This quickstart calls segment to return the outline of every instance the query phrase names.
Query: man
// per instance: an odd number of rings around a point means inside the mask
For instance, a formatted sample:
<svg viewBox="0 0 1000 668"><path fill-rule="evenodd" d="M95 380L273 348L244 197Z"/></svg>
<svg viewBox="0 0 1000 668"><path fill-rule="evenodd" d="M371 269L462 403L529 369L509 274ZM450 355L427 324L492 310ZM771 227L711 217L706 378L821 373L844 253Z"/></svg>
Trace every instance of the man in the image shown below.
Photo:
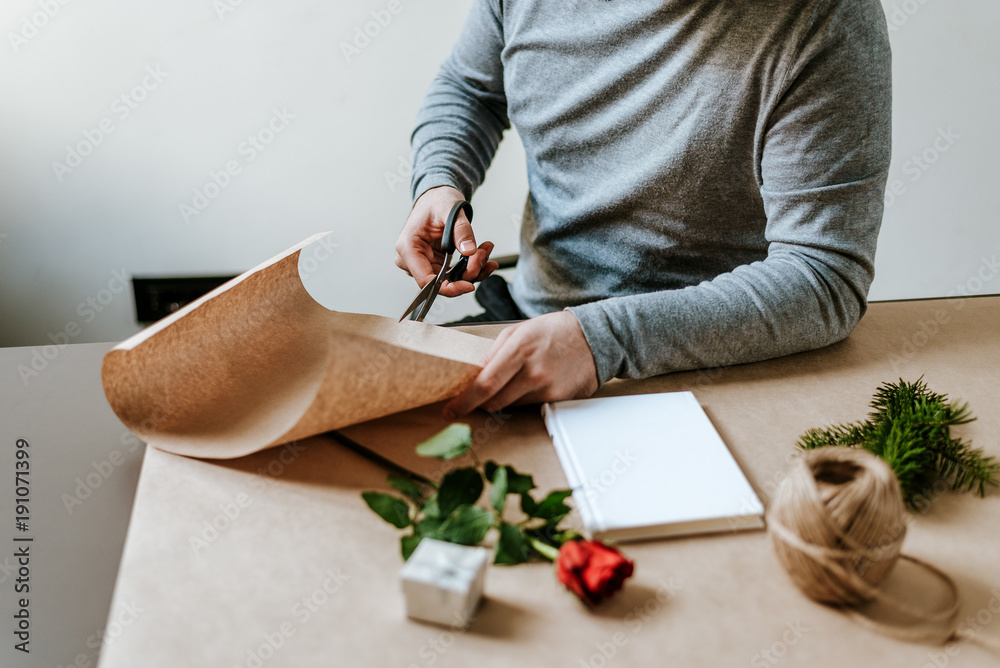
<svg viewBox="0 0 1000 668"><path fill-rule="evenodd" d="M502 332L475 382L444 409L449 419L481 406L491 411L516 402L550 401L586 396L611 377L635 378L688 369L750 362L817 348L846 338L865 311L890 156L891 104L890 54L884 13L878 0L476 0L457 43L427 93L414 130L413 209L396 244L396 263L423 285L434 275L443 222L454 201L469 197L482 180L504 130L514 123L525 146L530 193L522 225L520 258L511 293L517 308L531 319ZM462 295L496 268L488 241L477 248L471 226L464 219L454 234L461 253L471 258L463 280L444 286L442 296Z"/></svg>

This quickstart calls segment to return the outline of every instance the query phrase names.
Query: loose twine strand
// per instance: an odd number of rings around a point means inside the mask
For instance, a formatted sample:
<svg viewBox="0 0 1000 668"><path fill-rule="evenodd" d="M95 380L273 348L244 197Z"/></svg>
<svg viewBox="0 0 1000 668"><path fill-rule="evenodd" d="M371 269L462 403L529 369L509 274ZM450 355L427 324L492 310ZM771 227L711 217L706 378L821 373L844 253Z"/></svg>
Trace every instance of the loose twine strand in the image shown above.
<svg viewBox="0 0 1000 668"><path fill-rule="evenodd" d="M906 530L904 502L897 478L886 463L868 452L844 447L825 447L806 452L794 465L776 495L768 516L769 535L778 559L798 588L813 600L840 608L861 625L885 635L908 641L944 643L956 640L971 640L1000 653L1000 642L957 628L961 602L955 581L941 570L920 559L900 553ZM900 559L904 559L924 569L942 581L948 589L950 602L943 610L930 612L890 597L879 588ZM857 606L876 600L901 615L906 622L900 625L886 623L867 616Z"/></svg>

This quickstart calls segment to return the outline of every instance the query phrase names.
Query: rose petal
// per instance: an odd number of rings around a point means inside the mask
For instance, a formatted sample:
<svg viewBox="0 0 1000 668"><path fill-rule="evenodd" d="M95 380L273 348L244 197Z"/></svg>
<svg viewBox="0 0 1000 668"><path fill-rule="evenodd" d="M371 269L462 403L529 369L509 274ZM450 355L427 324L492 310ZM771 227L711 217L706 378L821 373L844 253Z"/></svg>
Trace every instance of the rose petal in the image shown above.
<svg viewBox="0 0 1000 668"><path fill-rule="evenodd" d="M571 591L588 604L594 605L621 589L625 579L631 576L634 570L634 565L616 550L595 541L578 540L565 543L560 550L556 566L558 579Z"/></svg>

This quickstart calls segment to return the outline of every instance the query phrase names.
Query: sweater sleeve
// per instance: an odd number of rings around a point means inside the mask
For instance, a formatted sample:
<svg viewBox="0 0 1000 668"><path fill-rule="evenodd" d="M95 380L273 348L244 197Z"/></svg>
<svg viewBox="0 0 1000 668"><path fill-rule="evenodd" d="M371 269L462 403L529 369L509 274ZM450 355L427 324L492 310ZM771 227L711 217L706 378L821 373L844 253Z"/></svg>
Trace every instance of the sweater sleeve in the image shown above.
<svg viewBox="0 0 1000 668"><path fill-rule="evenodd" d="M505 130L510 127L504 90L501 54L504 45L499 0L475 0L457 42L428 89L418 114L411 140L413 159L411 194L413 199L434 186L449 185L459 189L468 199L483 180Z"/></svg>
<svg viewBox="0 0 1000 668"><path fill-rule="evenodd" d="M579 320L594 356L600 383L615 377L638 378L682 370L751 362L818 348L846 338L865 312L867 293L874 275L874 258L890 157L891 129L891 58L884 12L877 1L867 0L857 3L820 2L810 31L806 32L773 94L770 111L758 128L756 166L765 215L768 256L702 283L680 289L616 297L569 308Z"/></svg>

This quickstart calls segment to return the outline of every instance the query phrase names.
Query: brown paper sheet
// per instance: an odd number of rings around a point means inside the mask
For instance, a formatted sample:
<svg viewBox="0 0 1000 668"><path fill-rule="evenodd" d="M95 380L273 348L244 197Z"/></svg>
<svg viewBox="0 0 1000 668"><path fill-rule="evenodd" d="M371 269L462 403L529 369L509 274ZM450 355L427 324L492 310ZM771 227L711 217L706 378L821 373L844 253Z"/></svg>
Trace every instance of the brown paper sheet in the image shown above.
<svg viewBox="0 0 1000 668"><path fill-rule="evenodd" d="M322 249L323 234L313 237L226 284L117 346L105 357L102 373L105 392L113 411L136 434L157 447L178 454L208 458L229 458L452 397L476 375L492 341L478 336L431 325L371 315L338 312L321 306L305 289L299 273L299 254Z"/></svg>
<svg viewBox="0 0 1000 668"><path fill-rule="evenodd" d="M739 532L630 544L623 549L636 564L636 574L616 597L590 612L560 586L549 564L489 567L484 605L467 632L408 621L398 581L400 531L375 516L359 495L365 489L388 489L385 470L322 435L224 462L193 459L150 449L145 458L112 610L128 604L143 611L102 650L100 668L379 666L431 668L583 667L790 667L975 668L997 665L998 656L970 643L946 647L903 642L865 630L836 609L812 602L796 589L775 558L765 532ZM605 384L602 396L692 389L766 505L787 471L796 440L807 428L863 418L877 384L900 376L911 381L923 374L931 388L968 402L978 419L953 433L999 457L1000 412L995 410L1000 362L1000 296L980 299L874 304L850 338L829 348L760 363ZM963 598L961 618L985 638L1000 639L1000 531L1000 489L983 498L941 490L908 529L904 551L934 564L955 578ZM477 458L505 463L533 474L539 493L567 485L536 405L469 416ZM439 406L426 406L348 427L345 434L408 468L437 479L445 470L470 464L468 458L447 462L416 456L412 445L445 426ZM892 595L919 597L922 606L934 604L936 580L901 568L888 582ZM609 444L610 459L622 444Z"/></svg>

